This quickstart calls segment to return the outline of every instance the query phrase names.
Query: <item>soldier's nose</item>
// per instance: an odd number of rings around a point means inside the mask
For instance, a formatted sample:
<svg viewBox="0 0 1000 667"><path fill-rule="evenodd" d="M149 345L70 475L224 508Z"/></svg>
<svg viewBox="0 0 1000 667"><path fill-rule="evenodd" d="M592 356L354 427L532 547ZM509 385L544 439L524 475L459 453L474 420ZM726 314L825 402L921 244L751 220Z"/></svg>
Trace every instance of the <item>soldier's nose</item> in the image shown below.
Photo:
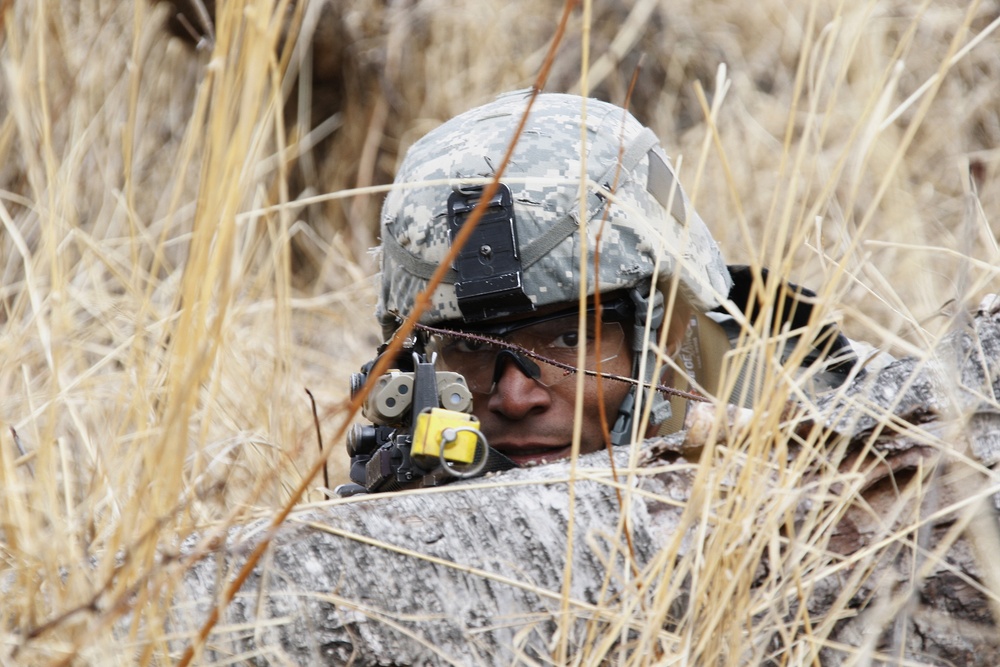
<svg viewBox="0 0 1000 667"><path fill-rule="evenodd" d="M512 420L518 420L547 409L552 404L549 389L528 375L523 365L508 360L501 365L499 361L495 372L494 389L488 400L488 410Z"/></svg>

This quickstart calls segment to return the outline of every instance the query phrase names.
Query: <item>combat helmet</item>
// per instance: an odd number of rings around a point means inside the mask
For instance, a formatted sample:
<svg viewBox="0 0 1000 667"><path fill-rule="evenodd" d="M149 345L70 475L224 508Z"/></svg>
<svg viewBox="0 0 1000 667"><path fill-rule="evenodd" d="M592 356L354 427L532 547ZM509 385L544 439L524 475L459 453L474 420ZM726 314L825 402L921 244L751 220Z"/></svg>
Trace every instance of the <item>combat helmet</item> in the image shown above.
<svg viewBox="0 0 1000 667"><path fill-rule="evenodd" d="M472 322L509 316L552 304L578 301L581 232L588 234L588 294L626 291L662 300L661 292L676 277L681 298L703 312L718 306L730 291L730 276L714 240L675 179L672 168L655 134L619 106L566 94L538 94L502 179L496 206L508 206L514 220L508 238L462 250L471 261L450 270L418 321L425 324L459 321ZM387 339L414 307L416 298L450 248L456 210L470 208L503 159L529 101L531 92L517 91L455 117L424 136L408 150L382 208L381 284L376 313ZM581 124L586 125L586 225L580 222ZM659 400L654 421L670 406ZM650 284L658 262L658 290ZM634 341L633 348L641 351L649 341ZM595 271L594 252L599 252L599 264ZM651 321L653 330L662 322Z"/></svg>

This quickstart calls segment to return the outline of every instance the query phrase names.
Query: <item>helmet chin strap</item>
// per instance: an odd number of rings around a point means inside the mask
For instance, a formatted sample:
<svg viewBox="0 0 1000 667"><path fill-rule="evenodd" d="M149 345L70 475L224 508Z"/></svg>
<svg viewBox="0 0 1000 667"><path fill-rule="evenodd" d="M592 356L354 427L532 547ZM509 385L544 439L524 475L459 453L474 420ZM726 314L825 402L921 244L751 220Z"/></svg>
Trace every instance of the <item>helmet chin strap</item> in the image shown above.
<svg viewBox="0 0 1000 667"><path fill-rule="evenodd" d="M632 338L633 363L632 368L632 379L638 379L644 356L646 361L641 383L635 385L625 398L619 408L616 421L611 431L611 441L614 446L631 444L633 425L643 411L643 389L659 383L654 378L655 367L653 351L656 345L657 334L664 321L664 299L660 290L652 289L649 283L643 283L630 290L629 295L634 304L635 319ZM670 417L671 411L670 402L659 392L652 390L645 394L652 401L651 416L651 423L661 423ZM649 324L647 334L647 319Z"/></svg>

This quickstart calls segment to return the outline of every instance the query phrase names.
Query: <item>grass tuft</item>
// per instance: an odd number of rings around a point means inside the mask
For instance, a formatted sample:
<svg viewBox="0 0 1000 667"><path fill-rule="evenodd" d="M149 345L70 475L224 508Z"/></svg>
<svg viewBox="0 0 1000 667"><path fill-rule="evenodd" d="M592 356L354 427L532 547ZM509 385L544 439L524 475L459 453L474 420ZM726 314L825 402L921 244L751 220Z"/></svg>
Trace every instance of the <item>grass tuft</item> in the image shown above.
<svg viewBox="0 0 1000 667"><path fill-rule="evenodd" d="M330 441L344 420L349 374L372 355L375 343L373 260L379 204L397 162L415 139L450 116L535 80L561 13L561 3L425 0L414 4L348 0L324 5L267 0L222 3L198 49L168 34L169 3L38 0L0 3L0 326L0 591L0 660L32 664L157 664L168 661L167 601L185 568L177 552L183 539L272 514L287 502L319 454L307 387L317 398L332 485L347 478L342 443ZM774 274L817 289L822 314L878 348L924 358L999 281L1000 45L996 2L702 2L594 3L589 31L574 11L546 89L577 91L584 71L591 94L621 104L641 59L631 109L686 166L681 178L730 262L772 267ZM817 430L804 439L777 407L798 396L797 379L767 367L769 403L750 424L706 448L681 532L638 576L632 595L603 602L614 621L591 629L592 642L567 657L567 664L643 664L653 656L674 656L688 664L761 663L777 649L758 637L783 637L783 664L816 664L837 615L852 613L844 596L830 615L814 618L801 602L835 573L856 589L884 548L912 546L917 577L959 536L984 490L955 501L956 528L929 543L919 505L937 478L923 467L890 509L818 503L864 486L871 470L824 464L832 454ZM829 529L849 511L872 529L871 547L841 559ZM962 460L955 434L916 430L913 435L945 460ZM892 596L872 613L872 627L886 627L908 600ZM850 664L869 664L873 647L844 648ZM767 345L762 329L747 334L746 345ZM325 499L317 477L305 501ZM898 516L909 531L892 529L888 516ZM630 630L631 653L615 645ZM683 541L700 545L678 557ZM777 489L756 482L773 475ZM805 499L814 510L795 514Z"/></svg>

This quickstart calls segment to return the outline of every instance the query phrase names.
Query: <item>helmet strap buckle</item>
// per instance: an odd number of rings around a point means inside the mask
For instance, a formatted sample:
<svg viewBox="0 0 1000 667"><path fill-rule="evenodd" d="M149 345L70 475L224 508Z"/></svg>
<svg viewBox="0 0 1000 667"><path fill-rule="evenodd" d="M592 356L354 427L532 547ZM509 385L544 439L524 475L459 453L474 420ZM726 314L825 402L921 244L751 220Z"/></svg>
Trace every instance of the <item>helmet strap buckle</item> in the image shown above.
<svg viewBox="0 0 1000 667"><path fill-rule="evenodd" d="M663 324L665 316L663 294L647 282L635 286L629 293L634 305L635 319L633 341L633 363L632 376L637 382L619 408L619 414L611 433L611 440L614 445L631 444L631 433L633 425L638 419L645 403L642 399L641 392L648 388L648 399L651 403L651 422L657 424L669 418L671 409L669 401L656 390L655 366L651 359L647 359L645 365L645 377L640 377L640 371L643 367L643 358L649 349L655 347L657 333Z"/></svg>

